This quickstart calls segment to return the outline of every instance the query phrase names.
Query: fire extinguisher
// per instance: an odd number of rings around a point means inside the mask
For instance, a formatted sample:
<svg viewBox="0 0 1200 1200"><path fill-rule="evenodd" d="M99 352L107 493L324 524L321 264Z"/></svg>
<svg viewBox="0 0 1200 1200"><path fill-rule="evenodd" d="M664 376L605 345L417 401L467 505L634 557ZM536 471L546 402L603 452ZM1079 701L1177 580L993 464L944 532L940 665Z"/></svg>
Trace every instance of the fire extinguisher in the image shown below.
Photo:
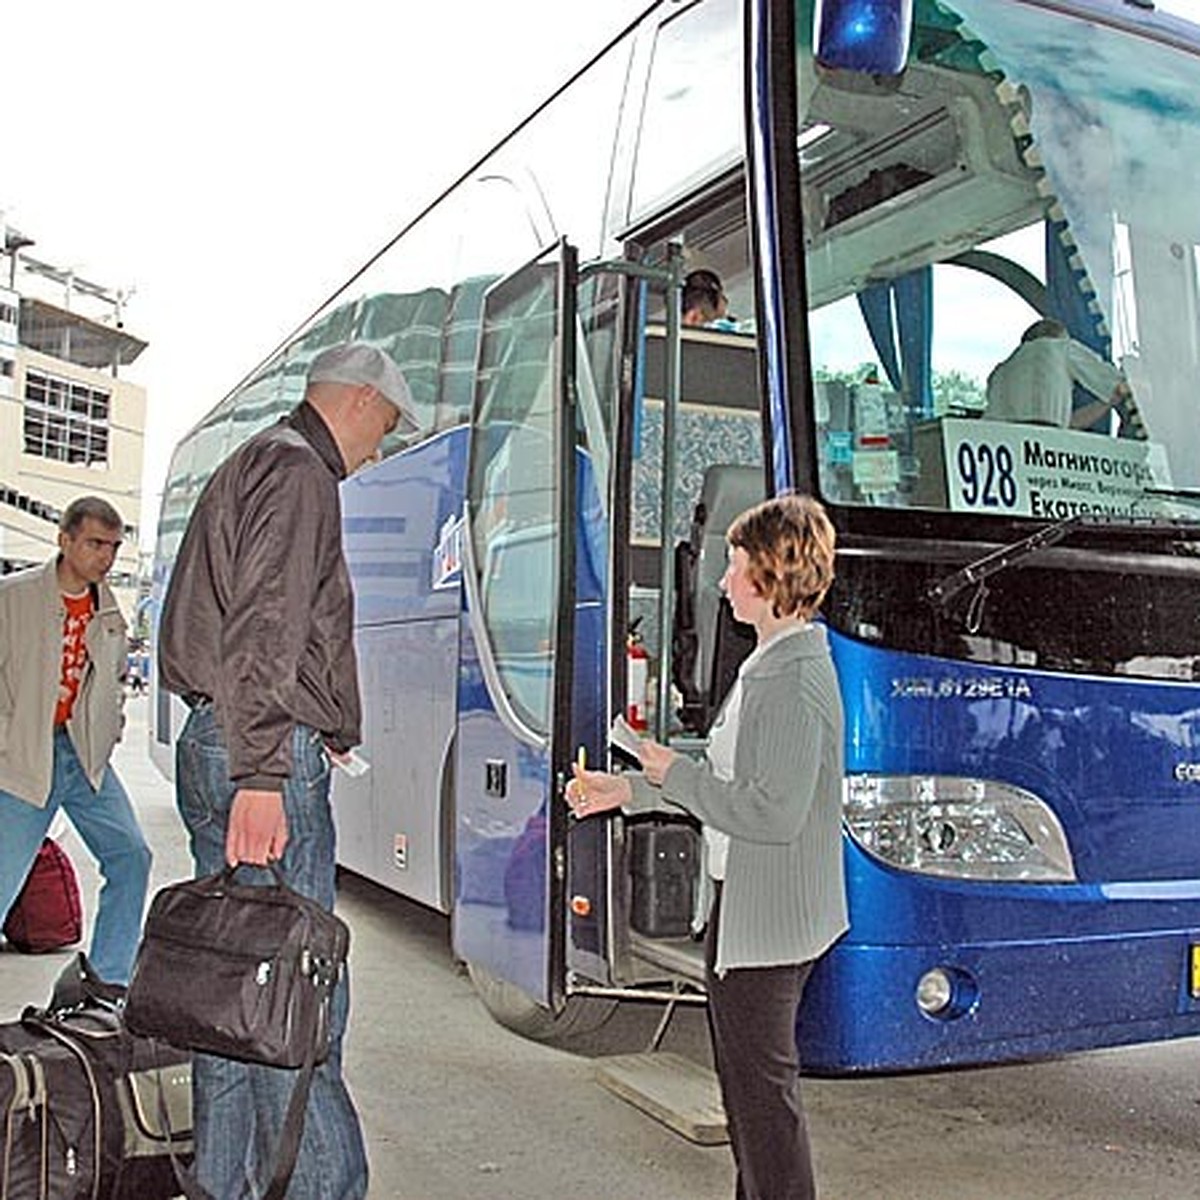
<svg viewBox="0 0 1200 1200"><path fill-rule="evenodd" d="M649 686L649 655L638 629L641 618L637 618L631 624L627 638L627 700L626 720L633 729L640 732L648 730Z"/></svg>

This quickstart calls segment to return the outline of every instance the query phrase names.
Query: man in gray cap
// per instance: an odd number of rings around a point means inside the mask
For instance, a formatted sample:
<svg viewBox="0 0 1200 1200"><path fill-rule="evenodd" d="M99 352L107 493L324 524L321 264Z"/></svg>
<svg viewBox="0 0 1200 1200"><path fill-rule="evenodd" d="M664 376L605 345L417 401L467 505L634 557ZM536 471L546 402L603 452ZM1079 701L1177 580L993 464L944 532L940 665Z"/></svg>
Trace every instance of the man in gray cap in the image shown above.
<svg viewBox="0 0 1200 1200"><path fill-rule="evenodd" d="M397 426L404 434L415 432L418 426L412 407L412 398L404 375L389 356L374 346L359 342L350 342L329 347L315 357L308 370L307 379L310 391L314 385L327 383L371 387L395 407L399 415Z"/></svg>
<svg viewBox="0 0 1200 1200"><path fill-rule="evenodd" d="M293 412L245 442L212 476L195 506L174 565L160 621L159 680L192 709L177 742L176 799L190 837L197 877L213 873L227 864L277 864L288 885L332 909L335 889L335 846L329 799L330 768L361 740L360 700L353 637L353 596L342 549L339 482L376 455L385 436L396 428L417 429L408 384L390 357L366 343L348 343L323 350L310 365L305 397ZM272 1170L271 1132L282 1126L295 1072L196 1054L193 1069L195 1160L199 1182L216 1198L242 1196L247 1172L261 1195ZM341 1073L341 1043L349 1009L345 977L336 991L331 1052L314 1076L297 1164L288 1191L289 1200L331 1196L347 1200L367 1194L367 1164L359 1121Z"/></svg>

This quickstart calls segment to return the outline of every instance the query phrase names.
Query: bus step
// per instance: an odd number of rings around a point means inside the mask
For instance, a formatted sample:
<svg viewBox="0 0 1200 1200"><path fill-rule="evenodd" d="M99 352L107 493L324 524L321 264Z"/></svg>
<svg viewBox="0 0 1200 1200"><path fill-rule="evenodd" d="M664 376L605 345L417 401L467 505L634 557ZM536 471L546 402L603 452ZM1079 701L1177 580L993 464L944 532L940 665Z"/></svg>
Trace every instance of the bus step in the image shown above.
<svg viewBox="0 0 1200 1200"><path fill-rule="evenodd" d="M689 1140L704 1145L720 1144L729 1140L716 1076L712 1070L675 1053L656 1051L602 1058L596 1066L596 1079L600 1085L666 1125Z"/></svg>

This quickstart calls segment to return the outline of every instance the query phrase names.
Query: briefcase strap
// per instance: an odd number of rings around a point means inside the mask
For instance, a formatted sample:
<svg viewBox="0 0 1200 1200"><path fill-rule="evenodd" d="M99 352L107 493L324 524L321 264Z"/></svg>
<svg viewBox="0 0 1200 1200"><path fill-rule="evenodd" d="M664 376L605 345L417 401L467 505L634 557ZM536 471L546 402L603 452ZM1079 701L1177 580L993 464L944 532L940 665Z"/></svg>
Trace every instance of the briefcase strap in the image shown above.
<svg viewBox="0 0 1200 1200"><path fill-rule="evenodd" d="M276 1153L276 1162L270 1183L261 1200L283 1200L298 1156L312 1080L316 1065L316 1045L309 1046L306 1056L295 1081ZM164 1089L160 1086L157 1090L159 1117L167 1136L167 1147L177 1181L188 1200L215 1200L197 1180L194 1173L181 1163L175 1151ZM157 1039L150 1039L155 1048L157 1058Z"/></svg>

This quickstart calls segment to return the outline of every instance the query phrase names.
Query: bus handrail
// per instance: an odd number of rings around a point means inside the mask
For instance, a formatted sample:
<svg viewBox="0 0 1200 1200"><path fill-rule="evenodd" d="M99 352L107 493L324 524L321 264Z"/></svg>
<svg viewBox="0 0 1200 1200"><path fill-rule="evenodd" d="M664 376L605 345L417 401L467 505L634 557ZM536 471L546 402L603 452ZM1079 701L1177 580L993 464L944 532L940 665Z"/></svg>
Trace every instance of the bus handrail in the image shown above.
<svg viewBox="0 0 1200 1200"><path fill-rule="evenodd" d="M666 743L669 726L673 657L671 619L674 609L674 507L677 473L675 434L681 398L681 305L676 302L683 275L683 250L679 243L670 243L665 267L645 264L623 259L598 261L580 267L579 280L594 274L612 273L663 285L667 295L665 310L666 374L663 400L662 429L663 458L662 462L660 508L660 560L658 609L659 649L659 670L652 732L657 740Z"/></svg>

